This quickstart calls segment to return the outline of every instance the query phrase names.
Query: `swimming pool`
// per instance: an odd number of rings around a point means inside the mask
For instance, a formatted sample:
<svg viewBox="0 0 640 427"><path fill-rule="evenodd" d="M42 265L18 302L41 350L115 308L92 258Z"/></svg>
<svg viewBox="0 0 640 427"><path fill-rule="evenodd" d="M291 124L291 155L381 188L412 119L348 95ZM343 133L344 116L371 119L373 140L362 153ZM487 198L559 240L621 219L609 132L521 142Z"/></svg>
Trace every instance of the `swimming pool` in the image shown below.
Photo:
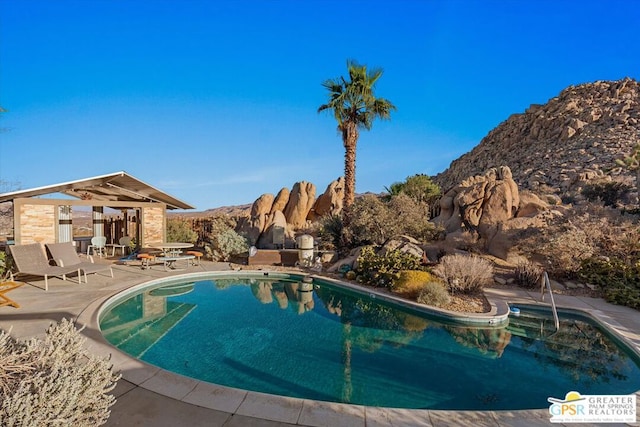
<svg viewBox="0 0 640 427"><path fill-rule="evenodd" d="M553 320L548 313L522 307L520 316L499 327L480 327L441 321L417 311L341 288L317 278L306 284L301 276L276 275L272 276L238 275L174 279L129 293L108 303L100 316L101 329L106 339L126 353L167 370L216 384L286 396L385 407L469 410L528 409L548 407L547 398L575 390L588 394L627 394L640 389L640 373L638 357L586 317L573 314L562 315L560 332L553 331Z"/></svg>

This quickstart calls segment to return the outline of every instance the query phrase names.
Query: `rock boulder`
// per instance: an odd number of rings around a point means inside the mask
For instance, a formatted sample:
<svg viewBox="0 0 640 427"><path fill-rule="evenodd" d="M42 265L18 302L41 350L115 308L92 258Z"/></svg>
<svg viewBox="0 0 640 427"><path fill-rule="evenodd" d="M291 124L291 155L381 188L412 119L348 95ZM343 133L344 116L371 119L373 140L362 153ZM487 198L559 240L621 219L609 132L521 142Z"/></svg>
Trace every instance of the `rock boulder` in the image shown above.
<svg viewBox="0 0 640 427"><path fill-rule="evenodd" d="M307 219L312 221L326 215L339 215L342 211L344 195L344 177L340 177L328 185L324 193L318 197L308 215Z"/></svg>
<svg viewBox="0 0 640 427"><path fill-rule="evenodd" d="M504 165L499 168L492 168L483 175L474 176L465 180L444 195L440 202L441 211L439 216L435 218L434 222L443 226L447 232L453 232L463 227L470 229L485 229L496 223L504 221L514 217L520 203L518 188L512 178L510 169Z"/></svg>
<svg viewBox="0 0 640 427"><path fill-rule="evenodd" d="M261 234L264 230L267 224L267 219L274 201L274 195L266 193L260 196L253 204L251 208L249 220L244 223L243 227L240 231L246 234L250 241L251 242L257 242Z"/></svg>
<svg viewBox="0 0 640 427"><path fill-rule="evenodd" d="M521 196L518 187L512 178L510 168L505 166L488 170L485 174L467 178L443 196L440 202L441 212L433 221L443 226L447 235L445 240L454 242L458 236L475 236L480 241L484 242L485 248L489 253L500 258L507 259L514 244L513 238L520 230L545 226L548 215L549 205L530 192L526 192Z"/></svg>
<svg viewBox="0 0 640 427"><path fill-rule="evenodd" d="M269 213L272 213L276 211L280 211L284 212L284 210L289 200L290 192L288 188L284 187L278 193L274 200L271 208Z"/></svg>
<svg viewBox="0 0 640 427"><path fill-rule="evenodd" d="M308 182L302 181L294 184L290 194L288 202L283 212L287 223L289 224L295 229L303 228L306 224L307 215L308 215L315 201L316 188L314 184Z"/></svg>

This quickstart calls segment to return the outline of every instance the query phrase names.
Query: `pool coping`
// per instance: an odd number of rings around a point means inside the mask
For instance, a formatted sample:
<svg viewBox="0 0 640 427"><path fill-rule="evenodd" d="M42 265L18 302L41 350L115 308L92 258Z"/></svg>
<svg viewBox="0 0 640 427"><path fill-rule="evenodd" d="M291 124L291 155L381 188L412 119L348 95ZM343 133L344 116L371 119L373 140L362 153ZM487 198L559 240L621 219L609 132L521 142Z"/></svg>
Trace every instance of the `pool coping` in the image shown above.
<svg viewBox="0 0 640 427"><path fill-rule="evenodd" d="M311 277L370 296L374 295L378 298L408 308L425 313L440 320L444 320L450 322L481 326L484 327L501 326L508 321L509 311L509 306L507 302L503 301L494 301L488 300L491 307L490 311L485 313L468 313L456 312L440 308L422 304L380 291L375 288L368 287L320 275L308 275Z"/></svg>
<svg viewBox="0 0 640 427"><path fill-rule="evenodd" d="M509 425L527 420L548 424L550 417L548 409L475 411L388 408L319 401L275 395L223 386L198 380L168 371L129 356L106 341L99 328L99 317L110 300L122 298L140 288L167 281L201 277L224 276L235 274L277 277L298 276L306 276L305 272L287 272L255 270L243 270L239 272L225 271L206 271L153 279L132 285L95 300L85 307L76 319L77 327L85 327L83 333L87 338L87 348L97 355L110 358L114 370L122 373L122 378L136 386L175 400L213 410L272 421L306 426L390 424L397 425L431 425L442 422L455 423L457 418L465 423L472 422ZM324 281L369 294L373 293L382 298L430 313L433 308L409 302L374 290L323 276L311 276ZM563 307L577 312L590 318L620 339L639 356L639 347L606 322L602 321L587 311L570 307ZM499 298L495 299L488 296L493 311L480 316L482 325L486 325L490 316L508 316L508 300ZM457 317L466 320L477 316L466 314L461 316L458 312ZM446 316L447 310L436 309L436 315Z"/></svg>

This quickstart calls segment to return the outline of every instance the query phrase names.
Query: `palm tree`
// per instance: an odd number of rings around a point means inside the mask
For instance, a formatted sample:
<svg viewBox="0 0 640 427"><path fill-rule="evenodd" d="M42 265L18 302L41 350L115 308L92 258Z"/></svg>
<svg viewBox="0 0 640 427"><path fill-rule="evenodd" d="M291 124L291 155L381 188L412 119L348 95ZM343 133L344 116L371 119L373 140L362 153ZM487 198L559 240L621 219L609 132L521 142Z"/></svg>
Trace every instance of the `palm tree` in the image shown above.
<svg viewBox="0 0 640 427"><path fill-rule="evenodd" d="M342 77L326 81L322 84L328 91L328 102L318 107L318 112L329 110L333 111L334 116L338 124L338 130L341 134L345 150L345 177L344 208L346 212L353 203L355 198L355 183L356 149L360 129L370 130L375 118L389 119L391 111L397 109L391 102L383 98L375 98L374 89L376 83L383 73L382 69L375 69L368 72L366 66L360 65L353 60L348 60L347 65L349 76L349 81Z"/></svg>

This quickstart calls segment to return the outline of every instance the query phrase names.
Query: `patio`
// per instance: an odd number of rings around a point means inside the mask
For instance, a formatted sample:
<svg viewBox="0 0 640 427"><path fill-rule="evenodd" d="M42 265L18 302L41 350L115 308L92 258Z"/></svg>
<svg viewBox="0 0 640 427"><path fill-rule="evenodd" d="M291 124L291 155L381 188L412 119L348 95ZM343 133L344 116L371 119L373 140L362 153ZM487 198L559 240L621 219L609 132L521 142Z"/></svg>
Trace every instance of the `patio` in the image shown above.
<svg viewBox="0 0 640 427"><path fill-rule="evenodd" d="M11 296L22 306L19 310L9 306L0 308L0 328L11 331L11 335L17 338L26 338L43 335L49 324L68 317L88 326L82 333L88 338L87 345L96 354L106 355L111 354L114 367L124 374L114 392L117 398L107 425L112 426L257 426L447 426L454 425L521 426L550 425L547 409L528 411L490 411L482 412L411 410L367 407L289 398L222 387L200 382L161 370L131 358L105 344L97 328L95 313L102 301L119 291L149 280L185 273L153 269L141 270L138 266L113 264L114 278L92 275L87 285L51 278L49 292L27 284L12 292ZM556 295L556 302L559 306L585 309L604 323L613 328L640 351L640 314L633 309L609 304L600 299ZM511 302L536 304L540 294L516 289L487 289L488 298L507 300ZM221 271L231 269L229 263L215 263L202 261L203 269L207 271Z"/></svg>

